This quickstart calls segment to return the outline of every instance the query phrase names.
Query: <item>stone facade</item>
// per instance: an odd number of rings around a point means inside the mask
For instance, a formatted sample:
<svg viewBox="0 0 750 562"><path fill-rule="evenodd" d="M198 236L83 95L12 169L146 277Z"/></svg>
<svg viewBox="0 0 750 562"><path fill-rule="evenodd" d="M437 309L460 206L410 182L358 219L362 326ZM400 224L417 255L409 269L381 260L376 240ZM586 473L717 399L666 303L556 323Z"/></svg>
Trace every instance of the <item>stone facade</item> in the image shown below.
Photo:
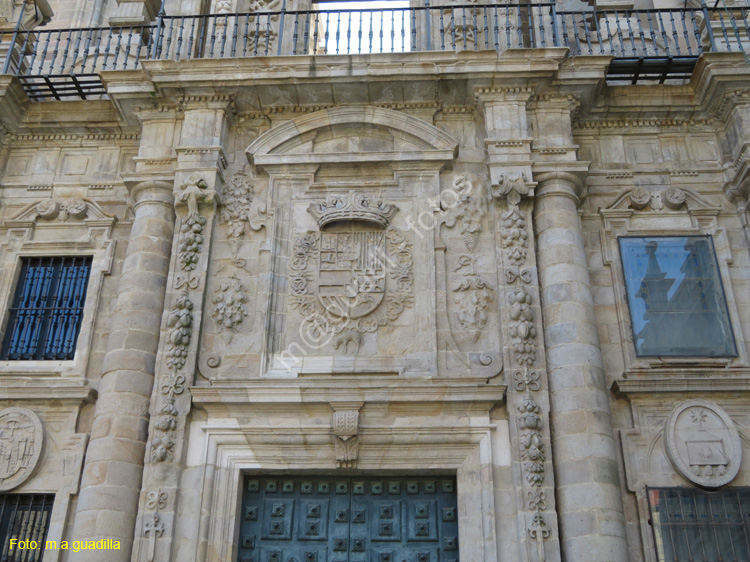
<svg viewBox="0 0 750 562"><path fill-rule="evenodd" d="M48 540L116 539L122 548L106 552L106 561L238 561L242 483L246 474L456 476L460 561L550 561L657 562L646 487L750 487L750 366L747 353L750 334L750 69L738 53L705 53L682 84L611 85L604 80L611 56L570 57L565 47L525 49L143 61L137 70L104 70L100 74L108 95L89 100L34 102L14 75L0 75L0 333L5 334L22 257L92 256L92 264L74 360L0 360L0 439L15 446L6 428L24 426L24 454L0 457L0 492L55 494ZM712 240L737 350L735 357L643 357L636 354L618 237L707 235ZM149 22L159 10L152 2L60 2L43 8L58 13L61 27ZM103 561L101 551L46 550L43 562ZM166 2L167 13L258 9L222 0L212 7ZM717 438L722 451L699 461L690 447ZM6 21L13 22L19 7L8 5Z"/></svg>

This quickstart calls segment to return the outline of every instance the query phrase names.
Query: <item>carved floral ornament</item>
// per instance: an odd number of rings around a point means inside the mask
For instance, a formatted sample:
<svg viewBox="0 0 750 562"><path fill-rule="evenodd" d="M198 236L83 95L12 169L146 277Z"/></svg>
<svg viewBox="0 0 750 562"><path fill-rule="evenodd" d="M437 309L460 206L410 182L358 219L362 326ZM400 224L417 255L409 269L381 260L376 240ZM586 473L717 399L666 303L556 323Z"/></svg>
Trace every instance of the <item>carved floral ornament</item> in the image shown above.
<svg viewBox="0 0 750 562"><path fill-rule="evenodd" d="M31 410L19 407L11 407L0 411L0 491L6 491L16 488L29 478L38 464L42 449L44 434L42 424L38 416Z"/></svg>
<svg viewBox="0 0 750 562"><path fill-rule="evenodd" d="M726 485L736 477L740 467L742 451L739 434L728 414L718 405L707 400L693 399L678 404L671 413L666 424L664 442L666 453L677 472L683 477L694 484L708 488L716 488Z"/></svg>

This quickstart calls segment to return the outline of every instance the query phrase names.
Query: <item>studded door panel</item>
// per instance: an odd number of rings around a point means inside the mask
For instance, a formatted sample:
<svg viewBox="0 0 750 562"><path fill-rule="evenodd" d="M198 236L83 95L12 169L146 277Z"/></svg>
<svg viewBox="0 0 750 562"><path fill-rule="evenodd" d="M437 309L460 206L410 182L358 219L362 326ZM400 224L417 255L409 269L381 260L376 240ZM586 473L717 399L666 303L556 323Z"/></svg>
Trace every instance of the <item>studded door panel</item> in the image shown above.
<svg viewBox="0 0 750 562"><path fill-rule="evenodd" d="M244 485L238 562L458 562L457 505L454 478L400 478L390 477L344 478L247 476Z"/></svg>

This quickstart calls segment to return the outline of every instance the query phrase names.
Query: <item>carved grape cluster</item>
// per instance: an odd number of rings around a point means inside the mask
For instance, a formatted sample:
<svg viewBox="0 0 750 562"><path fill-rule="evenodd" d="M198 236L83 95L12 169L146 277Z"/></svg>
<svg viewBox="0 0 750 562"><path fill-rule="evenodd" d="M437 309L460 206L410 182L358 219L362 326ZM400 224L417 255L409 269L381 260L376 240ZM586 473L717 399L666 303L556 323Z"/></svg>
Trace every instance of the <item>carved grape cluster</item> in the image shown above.
<svg viewBox="0 0 750 562"><path fill-rule="evenodd" d="M502 233L503 247L507 249L507 256L509 261L516 266L520 266L525 263L527 255L528 235L525 218L516 207L512 207L503 213L501 222L502 228Z"/></svg>
<svg viewBox="0 0 750 562"><path fill-rule="evenodd" d="M535 326L535 313L532 307L532 296L524 289L517 289L509 295L510 306L510 334L513 344L514 357L520 364L531 365L535 362L537 353L537 346L536 342L537 330Z"/></svg>
<svg viewBox="0 0 750 562"><path fill-rule="evenodd" d="M178 248L181 265L183 270L188 271L193 271L197 266L199 259L201 247L204 240L204 226L206 223L206 218L199 215L195 216L188 216L182 223L180 230L180 235L178 241Z"/></svg>
<svg viewBox="0 0 750 562"><path fill-rule="evenodd" d="M168 326L170 330L168 334L169 348L167 354L168 359L167 363L169 367L178 370L185 366L189 345L192 337L193 315L192 311L193 307L193 303L187 295L182 295L177 299L175 308L170 314L168 320Z"/></svg>

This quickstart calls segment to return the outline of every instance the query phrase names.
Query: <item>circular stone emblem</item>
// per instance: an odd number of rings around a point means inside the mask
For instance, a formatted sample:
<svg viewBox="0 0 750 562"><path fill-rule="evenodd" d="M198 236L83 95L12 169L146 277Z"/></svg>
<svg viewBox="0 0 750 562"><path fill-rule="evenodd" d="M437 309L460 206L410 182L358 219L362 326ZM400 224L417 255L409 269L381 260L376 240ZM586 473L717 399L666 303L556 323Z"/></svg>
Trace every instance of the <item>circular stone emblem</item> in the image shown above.
<svg viewBox="0 0 750 562"><path fill-rule="evenodd" d="M39 460L42 448L44 434L42 424L38 416L31 410L19 407L12 407L0 411L0 491L10 490L22 484L33 472Z"/></svg>
<svg viewBox="0 0 750 562"><path fill-rule="evenodd" d="M738 473L741 459L741 445L739 435L732 421L726 412L716 404L705 400L695 399L682 402L675 407L667 421L665 439L666 454L679 474L694 484L707 488L718 488L732 481Z"/></svg>

